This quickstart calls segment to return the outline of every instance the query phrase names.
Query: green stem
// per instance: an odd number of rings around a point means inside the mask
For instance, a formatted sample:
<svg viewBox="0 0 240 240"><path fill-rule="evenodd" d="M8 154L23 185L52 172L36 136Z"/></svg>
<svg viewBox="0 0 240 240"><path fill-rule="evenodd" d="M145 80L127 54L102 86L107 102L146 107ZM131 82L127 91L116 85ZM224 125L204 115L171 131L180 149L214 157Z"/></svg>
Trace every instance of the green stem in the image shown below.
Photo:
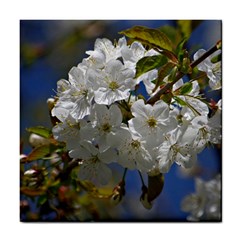
<svg viewBox="0 0 240 240"><path fill-rule="evenodd" d="M125 179L126 174L128 169L126 168L125 167L122 179L123 182Z"/></svg>
<svg viewBox="0 0 240 240"><path fill-rule="evenodd" d="M127 103L129 104L130 100L131 100L132 92L130 92L130 95L129 95Z"/></svg>
<svg viewBox="0 0 240 240"><path fill-rule="evenodd" d="M132 111L131 110L128 104L124 99L123 101L128 110L128 111Z"/></svg>
<svg viewBox="0 0 240 240"><path fill-rule="evenodd" d="M123 108L127 111L129 111L129 107L127 108L125 104L118 102L117 103L118 105Z"/></svg>

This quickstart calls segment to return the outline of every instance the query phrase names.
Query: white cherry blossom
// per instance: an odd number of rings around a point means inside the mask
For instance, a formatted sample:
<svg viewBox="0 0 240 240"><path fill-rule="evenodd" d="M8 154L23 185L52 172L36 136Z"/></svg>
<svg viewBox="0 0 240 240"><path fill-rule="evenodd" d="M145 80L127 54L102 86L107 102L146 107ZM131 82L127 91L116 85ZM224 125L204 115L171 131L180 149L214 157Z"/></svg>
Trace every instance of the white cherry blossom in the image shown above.
<svg viewBox="0 0 240 240"><path fill-rule="evenodd" d="M150 153L149 152L147 148L146 142L144 141L139 137L132 134L128 128L124 129L118 133L117 137L111 136L110 139L112 143L113 147L114 145L118 151L118 163L124 167L133 170L133 169L137 169L143 172L147 172L152 169L154 163Z"/></svg>
<svg viewBox="0 0 240 240"><path fill-rule="evenodd" d="M59 120L64 121L66 117L67 117L69 113L76 119L81 119L90 114L91 102L93 98L93 93L89 87L85 70L77 67L73 67L69 73L69 81L63 80L58 81L58 94L59 98L56 105L52 110L52 115L57 117Z"/></svg>
<svg viewBox="0 0 240 240"><path fill-rule="evenodd" d="M221 51L219 50L215 52L215 53L211 55L199 64L197 66L200 71L206 72L207 75L209 79L209 86L214 90L220 89L222 87L221 80L222 80L221 61L220 61L216 63L212 63L211 60L214 56L218 55ZM199 49L194 55L194 60L196 60L202 56L202 55L207 51L203 49Z"/></svg>
<svg viewBox="0 0 240 240"><path fill-rule="evenodd" d="M74 105L74 104L69 96L71 89L71 85L69 81L62 79L57 82L57 95L58 99L55 105L51 111L52 116L54 116L58 118L59 120L63 122L67 116L68 116Z"/></svg>
<svg viewBox="0 0 240 240"><path fill-rule="evenodd" d="M52 130L54 138L59 141L62 141L66 143L67 149L71 150L72 149L77 146L78 146L81 141L90 140L92 140L95 134L94 131L95 131L92 127L87 121L82 119L78 121L75 119L70 115L68 115L64 122L61 122L54 126Z"/></svg>
<svg viewBox="0 0 240 240"><path fill-rule="evenodd" d="M135 83L133 79L134 75L133 71L125 68L121 62L117 60L110 60L106 65L105 70L89 70L89 81L91 82L94 93L94 99L96 103L100 104L109 105L115 102L120 100L127 99L130 94L130 90L133 90L136 83Z"/></svg>
<svg viewBox="0 0 240 240"><path fill-rule="evenodd" d="M221 139L221 108L218 108L214 115L210 118L206 116L198 116L194 118L191 122L191 124L194 129L198 129L198 133L194 144L198 152L201 152L206 146L208 142L210 142L214 144L216 144L220 143ZM220 104L221 99L218 103Z"/></svg>
<svg viewBox="0 0 240 240"><path fill-rule="evenodd" d="M221 142L222 136L221 130L222 126L222 100L220 99L217 104L218 109L217 110L213 116L209 118L209 122L208 125L210 129L210 142L214 143L215 144L219 144Z"/></svg>
<svg viewBox="0 0 240 240"><path fill-rule="evenodd" d="M93 98L93 93L89 85L87 80L87 76L84 70L80 68L76 67L74 67L70 70L69 75L69 80L71 84L72 89L71 87L70 95L72 98L75 104L71 112L72 116L77 119L81 119L90 114L91 102Z"/></svg>
<svg viewBox="0 0 240 240"><path fill-rule="evenodd" d="M107 63L112 60L115 60L121 57L121 51L124 46L125 48L127 43L125 37L122 38L120 38L118 42L114 47L113 43L110 40L106 38L100 39L101 38L96 39L94 47L94 51L89 51L85 52L89 55L90 55L88 59L84 60L89 62L91 66L99 68L103 68L105 65Z"/></svg>
<svg viewBox="0 0 240 240"><path fill-rule="evenodd" d="M71 89L71 85L70 82L64 79L62 79L58 81L57 84L57 96L60 98L64 98L68 97L68 95Z"/></svg>
<svg viewBox="0 0 240 240"><path fill-rule="evenodd" d="M207 144L210 140L210 129L208 125L208 117L206 116L196 116L191 122L191 127L196 130L198 131L196 137L194 141L194 147L195 147L197 152L199 153L205 148Z"/></svg>
<svg viewBox="0 0 240 240"><path fill-rule="evenodd" d="M197 134L197 130L190 128L187 126L183 125L182 127L175 130L166 136L166 141L163 142L160 146L158 150L158 154L157 158L158 162L158 167L160 171L160 172L164 173L168 172L171 166L174 162L181 166L185 168L189 168L192 167L195 162L197 158L197 153L195 149L194 148L193 144Z"/></svg>
<svg viewBox="0 0 240 240"><path fill-rule="evenodd" d="M90 117L91 123L94 128L96 131L95 137L95 141L98 143L99 149L101 152L107 149L111 146L111 141L109 140L109 136L111 135L118 136L118 132L121 130L124 125L123 123L122 125L122 115L121 111L117 105L111 105L109 109L105 105L101 105L95 104L91 113Z"/></svg>
<svg viewBox="0 0 240 240"><path fill-rule="evenodd" d="M181 208L184 212L188 212L191 214L186 218L190 221L213 220L219 220L220 222L221 216L221 176L217 174L216 178L213 179L209 181L204 181L200 178L196 178L195 183L195 188L196 192L186 196L183 200L181 204Z"/></svg>
<svg viewBox="0 0 240 240"><path fill-rule="evenodd" d="M183 106L181 110L181 114L184 120L189 121L190 121L197 116L207 116L209 112L209 108L208 108L207 104L195 97L189 95L187 96L180 95L182 96L177 96L181 99L186 103L186 106Z"/></svg>
<svg viewBox="0 0 240 240"><path fill-rule="evenodd" d="M115 150L110 148L103 152L99 152L99 149L95 147L92 143L86 141L74 149L69 152L69 156L73 158L82 159L82 161L80 164L79 176L81 180L82 179L90 180L97 183L106 184L110 181L112 174L111 169L106 165L117 160L117 154Z"/></svg>
<svg viewBox="0 0 240 240"><path fill-rule="evenodd" d="M137 42L133 42L130 46L125 46L121 49L121 53L124 63L124 65L128 68L129 68L135 71L135 68L137 63L140 59L144 57L145 53L147 52L145 48L143 47L141 43Z"/></svg>
<svg viewBox="0 0 240 240"><path fill-rule="evenodd" d="M150 146L154 146L158 145L162 142L164 138L164 134L171 130L175 129L177 126L177 120L169 115L169 107L164 101L160 100L158 101L152 106L149 104L145 104L143 100L141 99L133 103L131 108L133 117L129 122L129 127L132 132L136 135L138 135L145 139Z"/></svg>

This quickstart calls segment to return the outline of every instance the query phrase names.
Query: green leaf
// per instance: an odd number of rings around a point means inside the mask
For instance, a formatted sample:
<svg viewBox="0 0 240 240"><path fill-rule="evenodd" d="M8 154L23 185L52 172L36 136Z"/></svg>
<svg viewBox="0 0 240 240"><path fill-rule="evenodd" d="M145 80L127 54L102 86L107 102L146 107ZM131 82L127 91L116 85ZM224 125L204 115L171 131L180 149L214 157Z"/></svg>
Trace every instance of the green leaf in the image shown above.
<svg viewBox="0 0 240 240"><path fill-rule="evenodd" d="M164 184L164 178L163 174L159 173L161 174L154 176L149 176L148 174L148 201L150 202L157 198L160 194L162 191Z"/></svg>
<svg viewBox="0 0 240 240"><path fill-rule="evenodd" d="M41 195L38 200L38 206L41 205L43 205L47 200L47 195Z"/></svg>
<svg viewBox="0 0 240 240"><path fill-rule="evenodd" d="M172 48L172 44L168 37L162 32L156 29L153 29L142 26L135 26L133 27L128 29L120 32L120 34L122 34L130 38L132 38L141 42L145 44L152 45L161 49L167 50L171 52L173 50Z"/></svg>
<svg viewBox="0 0 240 240"><path fill-rule="evenodd" d="M187 104L185 101L180 98L176 96L174 96L174 100L182 106L186 106Z"/></svg>
<svg viewBox="0 0 240 240"><path fill-rule="evenodd" d="M180 71L185 74L190 74L192 73L192 69L190 59L188 57L184 57L182 62L181 63Z"/></svg>
<svg viewBox="0 0 240 240"><path fill-rule="evenodd" d="M180 29L183 36L185 37L189 37L192 31L191 20L178 20L177 23Z"/></svg>
<svg viewBox="0 0 240 240"><path fill-rule="evenodd" d="M171 82L175 80L177 72L178 72L178 67L176 66L174 66L169 75L167 80L169 81L167 82Z"/></svg>
<svg viewBox="0 0 240 240"><path fill-rule="evenodd" d="M161 26L160 28L157 28L166 35L167 35L167 36L171 41L172 43L176 43L176 41L178 37L177 34L178 36L177 29L175 27L168 25L163 25L165 26Z"/></svg>
<svg viewBox="0 0 240 240"><path fill-rule="evenodd" d="M180 95L188 94L192 89L192 83L190 82L185 83L181 88L180 91Z"/></svg>
<svg viewBox="0 0 240 240"><path fill-rule="evenodd" d="M216 63L222 60L222 55L220 52L220 54L212 58L211 61L212 63Z"/></svg>
<svg viewBox="0 0 240 240"><path fill-rule="evenodd" d="M183 38L178 44L176 49L176 53L178 57L178 60L181 61L183 60L185 52L185 48L184 47L189 38L185 37L187 38Z"/></svg>
<svg viewBox="0 0 240 240"><path fill-rule="evenodd" d="M165 56L161 55L156 55L154 56L150 56L144 57L137 62L136 69L136 78L145 73L153 69L158 68L167 63L167 58Z"/></svg>
<svg viewBox="0 0 240 240"><path fill-rule="evenodd" d="M42 145L33 149L29 154L27 158L28 163L29 161L33 161L39 159L40 159L48 155L49 154L50 154L58 148L56 145L50 144L46 144L48 145Z"/></svg>
<svg viewBox="0 0 240 240"><path fill-rule="evenodd" d="M51 130L42 126L38 126L36 127L32 127L25 129L29 132L34 133L45 138L50 138L52 133L51 134Z"/></svg>

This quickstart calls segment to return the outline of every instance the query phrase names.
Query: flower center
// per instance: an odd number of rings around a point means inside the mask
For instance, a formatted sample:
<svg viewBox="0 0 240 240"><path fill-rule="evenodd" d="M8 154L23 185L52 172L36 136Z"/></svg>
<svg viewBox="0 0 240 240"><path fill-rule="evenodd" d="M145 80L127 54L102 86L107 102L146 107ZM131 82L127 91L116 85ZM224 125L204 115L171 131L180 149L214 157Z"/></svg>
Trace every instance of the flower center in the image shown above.
<svg viewBox="0 0 240 240"><path fill-rule="evenodd" d="M150 117L147 121L148 126L152 128L155 127L156 127L157 123L157 121L154 117Z"/></svg>
<svg viewBox="0 0 240 240"><path fill-rule="evenodd" d="M88 93L88 90L86 89L79 89L81 90L77 90L71 94L74 98L75 97L82 96L87 97Z"/></svg>
<svg viewBox="0 0 240 240"><path fill-rule="evenodd" d="M99 160L97 156L94 156L90 159L91 163L97 163Z"/></svg>
<svg viewBox="0 0 240 240"><path fill-rule="evenodd" d="M111 127L112 126L107 123L106 123L102 125L102 130L105 132L110 132L111 128Z"/></svg>
<svg viewBox="0 0 240 240"><path fill-rule="evenodd" d="M96 64L96 61L93 56L90 56L89 59L92 63L93 65Z"/></svg>
<svg viewBox="0 0 240 240"><path fill-rule="evenodd" d="M80 123L73 123L69 120L66 120L67 125L71 128L74 128L80 130L81 126L80 127Z"/></svg>
<svg viewBox="0 0 240 240"><path fill-rule="evenodd" d="M170 149L172 150L172 158L175 158L177 154L180 150L180 148L176 142L174 145L172 145Z"/></svg>
<svg viewBox="0 0 240 240"><path fill-rule="evenodd" d="M87 89L83 89L81 92L81 96L82 95L85 97L87 97L88 93L88 90Z"/></svg>
<svg viewBox="0 0 240 240"><path fill-rule="evenodd" d="M140 142L137 140L133 140L131 143L132 148L136 149L135 150L139 148L140 146Z"/></svg>
<svg viewBox="0 0 240 240"><path fill-rule="evenodd" d="M202 138L207 139L208 139L208 135L209 137L208 132L206 128L207 127L203 127L199 129L199 133L201 134Z"/></svg>
<svg viewBox="0 0 240 240"><path fill-rule="evenodd" d="M119 84L118 86L117 82L113 81L109 83L109 88L113 91L119 88Z"/></svg>

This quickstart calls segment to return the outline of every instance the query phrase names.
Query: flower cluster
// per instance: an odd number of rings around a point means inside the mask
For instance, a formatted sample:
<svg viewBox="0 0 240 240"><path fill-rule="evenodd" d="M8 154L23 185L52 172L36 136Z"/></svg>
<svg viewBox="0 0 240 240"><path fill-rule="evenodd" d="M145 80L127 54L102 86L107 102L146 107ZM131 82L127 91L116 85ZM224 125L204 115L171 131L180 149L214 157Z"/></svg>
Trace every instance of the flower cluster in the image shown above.
<svg viewBox="0 0 240 240"><path fill-rule="evenodd" d="M109 39L96 39L94 50L85 52L90 56L69 71L69 80L59 80L57 84L57 100L51 115L59 118L59 123L52 129L55 139L65 142L71 158L81 159L79 176L84 179L88 179L103 184L107 184L111 177L111 171L107 164L116 162L125 168L138 170L145 173L167 173L174 162L185 168L190 168L196 160L197 154L201 152L209 142L218 143L221 139L221 99L216 105L215 111L210 114L208 105L201 99L198 81L193 81L191 90L187 95L179 94L168 103L160 99L152 105L138 97L136 89L140 83L145 87L150 97L155 86L154 81L157 77L159 71L155 68L135 78L137 62L144 57L162 54L152 49L147 51L141 43L135 41L131 45L127 45L126 39L122 38L114 45ZM176 92L185 84L181 78L173 86L172 92ZM216 89L219 85L213 77L212 83ZM203 71L210 66L206 64L205 63ZM208 72L209 78L212 79L212 75Z"/></svg>
<svg viewBox="0 0 240 240"><path fill-rule="evenodd" d="M221 177L219 174L217 177L212 180L206 182L200 179L201 178L196 178L195 183L195 185L196 193L191 194L185 197L182 202L181 207L183 211L188 212L191 214L186 218L191 221L208 220L220 220L221 218Z"/></svg>

